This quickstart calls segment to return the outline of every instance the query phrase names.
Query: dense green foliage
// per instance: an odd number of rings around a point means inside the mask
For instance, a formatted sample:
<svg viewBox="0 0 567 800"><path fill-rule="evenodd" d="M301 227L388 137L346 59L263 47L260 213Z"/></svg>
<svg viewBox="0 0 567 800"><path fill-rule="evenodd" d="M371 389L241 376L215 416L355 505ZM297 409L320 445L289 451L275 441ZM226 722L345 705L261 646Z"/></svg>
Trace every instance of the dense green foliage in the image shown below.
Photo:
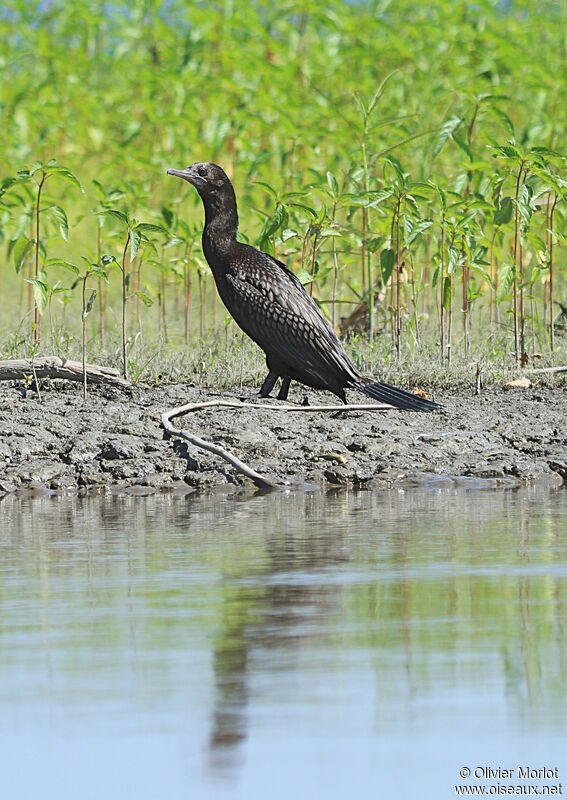
<svg viewBox="0 0 567 800"><path fill-rule="evenodd" d="M226 2L222 4L145 1L134 5L80 0L76 3L8 1L0 12L1 119L0 134L0 318L2 351L13 352L22 346L65 351L82 337L74 314L88 314L92 347L118 342L122 321L130 353L140 337L179 347L227 324L199 246L202 211L196 192L164 172L199 159L222 164L235 182L243 235L288 262L335 325L373 337L380 332L392 353L437 346L444 363L455 349L467 354L481 346L489 352L550 353L555 346L553 321L566 297L567 144L567 2L455 2L451 0L342 3L296 0L277 4ZM87 277L99 294L85 300Z"/></svg>

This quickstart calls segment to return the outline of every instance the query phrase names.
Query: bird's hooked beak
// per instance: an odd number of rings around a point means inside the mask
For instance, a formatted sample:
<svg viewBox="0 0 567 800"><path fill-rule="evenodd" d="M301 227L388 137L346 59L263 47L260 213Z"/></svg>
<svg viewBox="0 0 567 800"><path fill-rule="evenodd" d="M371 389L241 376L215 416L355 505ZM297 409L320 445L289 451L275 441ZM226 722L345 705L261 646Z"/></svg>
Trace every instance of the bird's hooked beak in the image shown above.
<svg viewBox="0 0 567 800"><path fill-rule="evenodd" d="M167 174L179 177L185 180L198 188L206 185L207 183L206 179L198 174L192 165L182 170L171 168L167 170Z"/></svg>

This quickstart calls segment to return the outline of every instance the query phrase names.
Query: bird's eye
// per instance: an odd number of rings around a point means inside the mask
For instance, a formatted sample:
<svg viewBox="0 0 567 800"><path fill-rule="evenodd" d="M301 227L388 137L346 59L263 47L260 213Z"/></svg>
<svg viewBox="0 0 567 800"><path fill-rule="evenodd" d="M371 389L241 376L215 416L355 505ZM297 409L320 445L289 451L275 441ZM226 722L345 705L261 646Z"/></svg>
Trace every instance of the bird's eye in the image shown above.
<svg viewBox="0 0 567 800"><path fill-rule="evenodd" d="M203 167L199 167L197 171L200 176L204 177L206 174L206 169Z"/></svg>

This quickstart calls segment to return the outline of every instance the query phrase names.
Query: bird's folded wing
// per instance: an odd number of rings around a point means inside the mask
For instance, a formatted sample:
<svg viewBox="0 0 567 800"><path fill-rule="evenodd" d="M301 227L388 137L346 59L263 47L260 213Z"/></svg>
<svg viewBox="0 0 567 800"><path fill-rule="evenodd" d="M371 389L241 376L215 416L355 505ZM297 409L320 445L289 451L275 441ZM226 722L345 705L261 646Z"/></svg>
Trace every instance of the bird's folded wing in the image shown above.
<svg viewBox="0 0 567 800"><path fill-rule="evenodd" d="M352 375L354 369L337 336L312 299L305 291L298 279L285 266L261 253L264 257L261 267L253 267L236 275L227 275L227 282L241 303L235 303L249 309L245 319L236 319L240 326L268 352L278 356L284 364L298 371L308 371L323 378L330 369L334 373Z"/></svg>

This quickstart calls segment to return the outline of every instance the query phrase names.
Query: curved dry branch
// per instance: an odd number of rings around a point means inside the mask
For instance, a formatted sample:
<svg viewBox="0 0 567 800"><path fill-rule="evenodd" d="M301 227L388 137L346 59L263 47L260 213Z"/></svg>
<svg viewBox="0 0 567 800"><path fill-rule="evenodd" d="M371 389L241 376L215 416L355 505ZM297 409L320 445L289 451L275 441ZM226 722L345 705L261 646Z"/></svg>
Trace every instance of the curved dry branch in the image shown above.
<svg viewBox="0 0 567 800"><path fill-rule="evenodd" d="M48 356L29 359L24 359L0 361L0 381L21 379L27 375L33 375L37 378L55 378L83 382L83 363L54 356ZM86 364L87 380L92 383L110 383L117 386L130 386L129 382L120 377L118 370L97 365Z"/></svg>
<svg viewBox="0 0 567 800"><path fill-rule="evenodd" d="M248 477L259 487L269 489L282 488L286 484L281 484L257 472L237 457L221 446L200 438L190 432L175 427L170 421L175 417L209 408L232 408L236 409L251 408L272 411L301 412L314 412L329 411L342 413L353 410L378 411L388 410L393 407L383 404L328 405L318 406L272 405L261 403L250 403L237 401L213 400L187 404L177 407L165 412L161 416L161 422L164 429L170 433L184 439L199 448L219 456L236 468L238 472Z"/></svg>

